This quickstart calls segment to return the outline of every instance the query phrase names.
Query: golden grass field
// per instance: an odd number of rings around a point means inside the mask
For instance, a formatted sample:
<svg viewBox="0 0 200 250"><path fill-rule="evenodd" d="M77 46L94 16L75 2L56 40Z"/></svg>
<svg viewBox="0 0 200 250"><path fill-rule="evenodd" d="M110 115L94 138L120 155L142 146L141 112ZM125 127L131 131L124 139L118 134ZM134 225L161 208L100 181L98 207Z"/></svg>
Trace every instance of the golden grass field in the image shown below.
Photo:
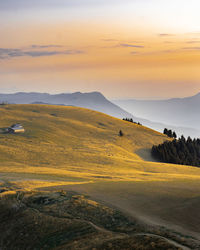
<svg viewBox="0 0 200 250"><path fill-rule="evenodd" d="M169 138L162 134L148 128L117 119L95 111L74 107L39 105L1 105L0 110L0 126L2 133L0 133L0 186L9 188L10 192L17 190L43 190L68 189L88 194L93 198L120 209L131 216L137 217L150 223L156 223L197 237L200 232L200 217L199 213L200 205L200 168L155 162L151 157L150 150L153 144L158 144ZM25 134L4 134L2 130L14 123L21 123L26 129ZM125 136L119 138L118 134L121 128Z"/></svg>

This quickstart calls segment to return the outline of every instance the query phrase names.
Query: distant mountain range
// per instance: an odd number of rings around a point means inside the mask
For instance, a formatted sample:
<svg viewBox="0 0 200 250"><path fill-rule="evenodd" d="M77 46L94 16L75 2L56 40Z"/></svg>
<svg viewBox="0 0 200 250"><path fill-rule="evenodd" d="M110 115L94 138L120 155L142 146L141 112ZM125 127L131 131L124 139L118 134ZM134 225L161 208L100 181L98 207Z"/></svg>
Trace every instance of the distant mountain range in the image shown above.
<svg viewBox="0 0 200 250"><path fill-rule="evenodd" d="M13 94L0 94L0 102L6 102L16 104L44 104L74 106L86 108L101 112L121 119L124 118L132 118L134 121L142 123L144 125L159 131L163 131L164 127L170 128L175 130L179 135L184 134L185 136L200 137L200 130L198 130L198 126L193 128L188 121L188 123L182 123L180 127L177 121L177 114L181 115L177 110L179 106L177 104L181 99L175 99L163 101L147 101L125 100L116 101L113 103L107 99L99 92L83 93L79 92L68 94L64 94L66 93L52 95L47 93L40 93L32 92L30 93L21 92ZM187 109L192 109L192 105L188 103L189 107L185 103L185 107L182 111L182 118L185 114L185 118L187 118L187 113L192 113L187 111ZM200 124L200 118L196 117L196 121L199 119ZM195 107L197 113L199 108ZM172 112L175 114L168 114ZM167 124L173 124L171 125L165 125ZM167 109L168 105L170 107ZM148 108L148 111L145 110ZM153 120L154 122L150 121Z"/></svg>
<svg viewBox="0 0 200 250"><path fill-rule="evenodd" d="M151 120L151 121L165 123L170 124L174 126L180 126L189 127L200 130L200 92L196 95L191 97L181 98L177 98L165 100L118 100L113 102L129 112L137 116L144 117Z"/></svg>
<svg viewBox="0 0 200 250"><path fill-rule="evenodd" d="M99 92L83 93L78 92L70 94L63 94L65 93L60 94L52 95L45 93L29 93L19 92L21 93L9 94L0 94L0 102L6 102L16 104L46 104L74 106L86 108L90 109L111 115L112 116L120 118L127 117L132 117L132 115L119 107L108 100L100 93Z"/></svg>

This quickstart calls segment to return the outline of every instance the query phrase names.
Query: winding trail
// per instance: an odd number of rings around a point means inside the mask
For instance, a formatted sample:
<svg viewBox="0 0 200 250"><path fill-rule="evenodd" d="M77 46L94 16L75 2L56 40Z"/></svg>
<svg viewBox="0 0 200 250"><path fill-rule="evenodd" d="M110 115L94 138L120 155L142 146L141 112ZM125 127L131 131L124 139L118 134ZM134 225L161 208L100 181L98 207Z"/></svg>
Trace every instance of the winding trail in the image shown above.
<svg viewBox="0 0 200 250"><path fill-rule="evenodd" d="M182 249L183 250L190 250L192 249L178 243L177 242L170 239L166 238L162 236L157 235L148 233L137 233L139 234L134 234L134 236L147 236L154 237L165 240L166 241L172 245L174 245L174 246Z"/></svg>
<svg viewBox="0 0 200 250"><path fill-rule="evenodd" d="M191 248L189 248L183 245L178 243L175 241L164 237L159 235L147 233L139 233L129 234L125 234L121 233L120 236L128 236L126 235L133 236L148 236L161 239L164 240L170 244L183 250L191 250ZM109 233L116 234L116 232L110 231L104 228L98 226L91 222L88 223L95 228L97 230L104 233Z"/></svg>

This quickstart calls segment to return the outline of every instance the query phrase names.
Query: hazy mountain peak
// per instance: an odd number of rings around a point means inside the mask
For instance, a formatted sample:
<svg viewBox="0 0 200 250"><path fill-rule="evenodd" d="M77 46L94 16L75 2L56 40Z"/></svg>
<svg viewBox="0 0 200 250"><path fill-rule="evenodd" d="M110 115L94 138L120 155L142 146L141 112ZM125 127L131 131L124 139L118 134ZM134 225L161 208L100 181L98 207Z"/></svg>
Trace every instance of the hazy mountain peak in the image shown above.
<svg viewBox="0 0 200 250"><path fill-rule="evenodd" d="M94 110L119 118L131 118L135 121L152 128L161 131L166 127L173 129L179 134L189 135L193 137L199 137L200 133L199 128L200 121L198 115L199 111L200 93L195 97L175 100L158 101L154 102L143 101L129 100L128 103L119 102L111 103L102 93L95 91L96 92L82 93L81 92L69 93L53 94L32 92L28 93L21 92L13 94L0 94L0 102L5 102L19 104L29 104L33 103L38 104L48 104L57 105L74 106L86 108ZM182 118L180 126L177 121L181 116ZM183 99L186 104L182 105ZM190 127L197 129L188 129ZM194 110L196 112L193 117ZM171 124L171 126L163 124ZM177 128L173 128L173 126L177 126ZM139 117L144 117L145 119ZM181 128L182 126L186 128Z"/></svg>
<svg viewBox="0 0 200 250"><path fill-rule="evenodd" d="M198 93L192 97L200 97L200 92Z"/></svg>

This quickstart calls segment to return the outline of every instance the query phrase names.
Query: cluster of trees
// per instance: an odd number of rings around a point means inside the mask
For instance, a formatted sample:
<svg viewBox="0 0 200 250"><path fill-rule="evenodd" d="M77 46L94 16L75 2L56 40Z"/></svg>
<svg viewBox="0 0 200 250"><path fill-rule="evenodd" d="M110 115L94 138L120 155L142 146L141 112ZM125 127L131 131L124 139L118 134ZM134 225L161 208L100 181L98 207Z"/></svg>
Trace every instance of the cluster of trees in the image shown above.
<svg viewBox="0 0 200 250"><path fill-rule="evenodd" d="M168 163L180 164L185 165L190 165L200 167L200 139L191 139L189 136L186 140L184 136L183 136L177 140L175 139L172 141L165 141L164 143L157 146L153 146L152 149L152 156L156 158L163 162Z"/></svg>
<svg viewBox="0 0 200 250"><path fill-rule="evenodd" d="M142 126L142 124L138 122L134 122L132 118L123 118L123 121L131 122L132 123ZM119 131L119 135L120 137L124 136L124 134L122 130Z"/></svg>
<svg viewBox="0 0 200 250"><path fill-rule="evenodd" d="M168 130L166 127L163 132L163 134L164 134L171 138L175 138L176 140L177 137L176 132L171 130Z"/></svg>
<svg viewBox="0 0 200 250"><path fill-rule="evenodd" d="M138 122L134 122L132 118L123 118L124 121L127 121L138 125L142 125L142 124Z"/></svg>

